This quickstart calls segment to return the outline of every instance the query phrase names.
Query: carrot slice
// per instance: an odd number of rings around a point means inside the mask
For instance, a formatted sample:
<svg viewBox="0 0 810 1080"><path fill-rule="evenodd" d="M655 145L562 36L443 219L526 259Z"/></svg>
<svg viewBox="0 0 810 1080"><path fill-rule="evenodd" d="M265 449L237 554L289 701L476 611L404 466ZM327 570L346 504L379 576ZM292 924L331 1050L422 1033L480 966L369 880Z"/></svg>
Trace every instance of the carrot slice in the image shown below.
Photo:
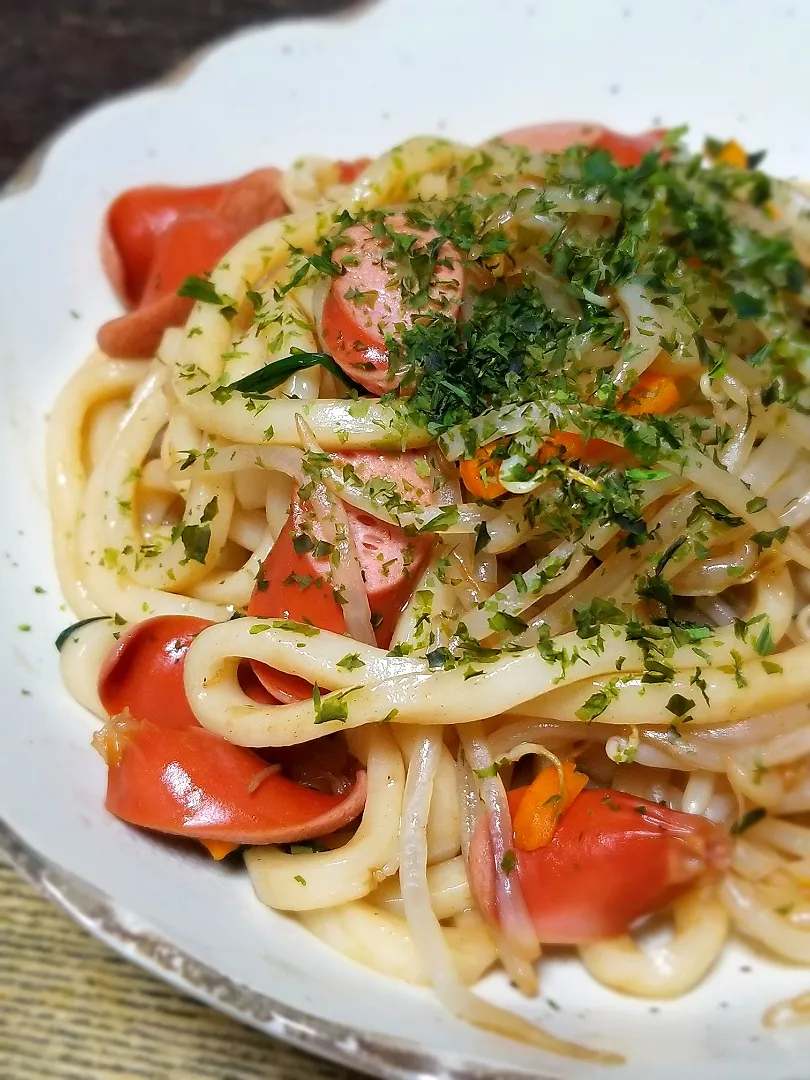
<svg viewBox="0 0 810 1080"><path fill-rule="evenodd" d="M546 846L551 841L556 827L561 817L587 784L589 778L584 774L576 771L575 762L566 761L562 763L564 790L560 791L560 778L556 766L550 766L543 769L527 789L514 815L513 821L515 844L518 849L525 851L533 851Z"/></svg>
<svg viewBox="0 0 810 1080"><path fill-rule="evenodd" d="M216 861L220 861L225 858L228 854L237 849L241 845L218 840L200 840L202 844Z"/></svg>
<svg viewBox="0 0 810 1080"><path fill-rule="evenodd" d="M714 160L721 163L726 164L734 168L745 169L748 167L748 155L745 150L736 140L731 140L723 144Z"/></svg>
<svg viewBox="0 0 810 1080"><path fill-rule="evenodd" d="M619 405L619 409L627 415L636 416L648 414L665 414L673 411L681 401L676 382L671 377L647 371L641 374L638 380Z"/></svg>
<svg viewBox="0 0 810 1080"><path fill-rule="evenodd" d="M622 465L628 461L629 455L622 447L598 438L586 439L578 432L558 431L549 436L537 454L537 463L543 464L554 458L578 460L593 466L604 464ZM680 404L680 395L675 380L668 376L648 371L640 375L637 382L618 405L620 411L630 416L659 415L672 412ZM473 458L462 460L459 465L460 477L466 488L474 498L491 501L506 493L506 489L497 477L501 461L493 455L503 439L478 448Z"/></svg>
<svg viewBox="0 0 810 1080"><path fill-rule="evenodd" d="M542 464L555 457L579 460L591 465L610 463L615 464L621 463L627 456L622 447L597 438L586 440L577 432L559 431L548 437L538 455L538 459Z"/></svg>
<svg viewBox="0 0 810 1080"><path fill-rule="evenodd" d="M592 466L607 464L621 465L630 457L622 447L597 438L586 440L579 433L559 431L548 437L536 456L537 464L543 464L554 458L578 460ZM477 450L473 458L462 460L459 465L461 479L467 489L475 498L491 501L504 494L507 490L498 480L499 459L493 457L500 440Z"/></svg>
<svg viewBox="0 0 810 1080"><path fill-rule="evenodd" d="M501 460L493 457L494 453L499 444L500 440L479 448L473 458L461 460L459 467L461 479L468 491L477 499L493 500L504 494L507 489L499 482L498 475Z"/></svg>

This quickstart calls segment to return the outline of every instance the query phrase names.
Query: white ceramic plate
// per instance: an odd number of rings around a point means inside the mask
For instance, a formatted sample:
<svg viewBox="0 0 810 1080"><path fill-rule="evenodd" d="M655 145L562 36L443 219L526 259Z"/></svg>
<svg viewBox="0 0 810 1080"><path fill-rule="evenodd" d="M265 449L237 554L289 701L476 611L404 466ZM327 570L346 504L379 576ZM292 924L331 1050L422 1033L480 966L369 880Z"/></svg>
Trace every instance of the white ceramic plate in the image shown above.
<svg viewBox="0 0 810 1080"><path fill-rule="evenodd" d="M0 572L2 576L0 727L0 807L7 826L4 843L19 866L91 931L165 979L253 1025L325 1056L384 1077L577 1078L598 1076L601 1068L550 1058L468 1027L447 1016L430 993L394 983L342 958L254 899L246 875L184 847L157 842L104 814L104 766L88 745L93 723L60 687L53 638L67 622L52 565L43 473L44 417L57 389L91 348L96 326L117 311L99 265L97 239L103 207L122 188L150 181L197 182L236 175L264 163L286 164L305 151L346 158L383 150L411 133L444 132L469 141L537 120L591 117L630 131L688 121L697 141L704 133L733 134L752 149L768 146L774 171L810 175L806 65L810 5L736 0L684 0L667 6L638 0L568 0L560 4L466 0L387 0L330 20L281 23L234 38L206 54L186 77L102 106L68 129L49 147L37 179L0 204L1 453L6 508L0 517ZM626 1053L628 1066L606 1071L618 1079L799 1080L807 1075L810 1032L772 1033L760 1028L766 1006L810 987L810 972L764 961L736 944L702 987L676 1002L652 1004L619 997L594 984L578 965L557 957L544 964L542 997L522 1003L499 976L488 979L483 992L517 1006L565 1036Z"/></svg>

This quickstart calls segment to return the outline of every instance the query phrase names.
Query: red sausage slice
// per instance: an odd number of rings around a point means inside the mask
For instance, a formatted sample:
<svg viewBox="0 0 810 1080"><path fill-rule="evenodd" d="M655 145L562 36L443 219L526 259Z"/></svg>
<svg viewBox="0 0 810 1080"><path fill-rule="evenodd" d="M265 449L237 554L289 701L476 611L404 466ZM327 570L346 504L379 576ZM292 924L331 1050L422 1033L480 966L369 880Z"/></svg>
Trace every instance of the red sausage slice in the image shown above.
<svg viewBox="0 0 810 1080"><path fill-rule="evenodd" d="M185 656L192 642L201 631L213 624L209 621L186 615L155 616L125 629L115 646L106 657L99 672L98 691L102 706L112 718L128 710L135 720L148 721L166 728L182 728L199 725L189 706L184 689L183 672Z"/></svg>
<svg viewBox="0 0 810 1080"><path fill-rule="evenodd" d="M601 125L585 122L561 122L556 123L533 125L507 132L499 137L505 144L525 146L534 153L559 153L577 144L602 148L608 151L621 167L637 166L646 152L656 149L667 130L657 129L637 135L627 135L613 131Z"/></svg>
<svg viewBox="0 0 810 1080"><path fill-rule="evenodd" d="M286 618L309 622L322 629L345 635L346 629L342 608L328 582L329 568L328 559L316 559L311 551L295 549L295 537L303 537L303 547L307 547L307 535L316 533L311 517L296 498L290 516L265 561L248 608L248 614L265 618ZM402 529L345 505L351 536L356 548L375 625L375 635L380 648L389 645L400 613L410 597L420 573L430 555L433 539L428 536L408 536ZM363 483L376 479L387 484L392 498L428 506L436 500L430 484L417 471L418 454L406 453L394 455L359 452L334 455L335 460L351 467ZM311 686L302 679L254 662L254 671L267 690L283 703L311 697Z"/></svg>
<svg viewBox="0 0 810 1080"><path fill-rule="evenodd" d="M236 228L212 212L194 212L180 217L156 239L150 271L138 307L133 311L103 325L98 332L98 344L110 356L131 358L154 356L166 327L183 324L191 310L194 300L177 296L178 289L187 276L204 274L214 267L240 237Z"/></svg>
<svg viewBox="0 0 810 1080"><path fill-rule="evenodd" d="M200 727L170 729L149 723L129 722L116 735L114 757L109 760L106 808L125 822L165 833L235 844L289 843L324 836L349 823L362 812L366 795L366 773L358 772L353 787L345 794L331 794L300 785L282 775L255 752L232 744Z"/></svg>
<svg viewBox="0 0 810 1080"><path fill-rule="evenodd" d="M426 506L435 505L436 498L430 479L420 474L419 470L424 462L424 454L417 451L404 451L396 454L367 451L352 451L332 454L333 460L342 465L349 465L364 485L375 482L381 498L385 499L389 491L395 503L400 500Z"/></svg>
<svg viewBox="0 0 810 1080"><path fill-rule="evenodd" d="M419 575L430 555L434 540L428 535L407 536L402 528L379 520L356 509L346 506L350 531L357 550L372 614L382 620L374 627L379 647L388 647L400 614L412 593ZM432 505L437 501L430 481L418 474L417 464L424 456L412 451L398 454L359 452L333 455L335 459L349 465L364 484L375 482L383 500L390 499L392 510L403 504Z"/></svg>
<svg viewBox="0 0 810 1080"><path fill-rule="evenodd" d="M296 552L294 538L303 535L305 511L296 503L294 509L267 558L248 607L248 614L256 617L305 621L322 629L341 634L346 632L343 610L327 580L329 573L328 560L314 558L311 552ZM346 506L350 531L357 550L375 626L375 636L380 647L388 647L399 616L410 596L431 549L433 539L421 536L407 537L403 530ZM283 703L311 697L312 687L300 678L254 662L254 672L267 690Z"/></svg>
<svg viewBox="0 0 810 1080"><path fill-rule="evenodd" d="M644 155L658 148L663 137L666 133L666 129L655 129L635 136L626 135L608 130L597 140L597 146L608 151L617 163L624 168L634 167L639 165Z"/></svg>
<svg viewBox="0 0 810 1080"><path fill-rule="evenodd" d="M199 726L185 695L183 671L186 653L196 636L212 623L191 615L154 616L127 628L105 658L99 673L98 692L102 705L110 717L118 717L127 710L134 719L148 721L166 728ZM249 664L242 664L239 670L239 680L245 692L256 701L264 704L275 703L276 699L269 697L253 674Z"/></svg>
<svg viewBox="0 0 810 1080"><path fill-rule="evenodd" d="M186 214L215 210L229 184L221 183L196 187L148 186L126 190L114 200L107 211L102 237L102 256L105 269L122 302L128 307L136 306L142 296L147 282L158 236L165 232L178 218Z"/></svg>
<svg viewBox="0 0 810 1080"><path fill-rule="evenodd" d="M196 188L141 188L126 192L114 202L108 214L102 242L102 256L110 280L133 311L102 326L98 335L99 347L113 357L144 358L154 355L166 327L183 324L194 303L175 294L187 276L208 274L240 238L264 222L284 214L287 208L280 193L281 173L275 168L260 169L230 183Z"/></svg>
<svg viewBox="0 0 810 1080"><path fill-rule="evenodd" d="M281 194L282 171L271 167L256 170L226 185L216 208L217 214L236 229L240 237L245 235L263 223L274 219L288 212L288 208Z"/></svg>
<svg viewBox="0 0 810 1080"><path fill-rule="evenodd" d="M295 551L294 539L303 533L304 509L296 499L292 511L264 562L247 610L249 615L264 618L306 621L321 629L341 634L345 633L345 622L341 606L335 598L333 590L323 579L328 569L322 559L319 565L304 552ZM254 661L251 666L258 680L275 699L285 704L311 697L312 686L301 678Z"/></svg>
<svg viewBox="0 0 810 1080"><path fill-rule="evenodd" d="M560 153L576 144L595 145L599 139L608 129L595 123L568 121L533 125L511 130L497 137L508 145L523 146L535 153Z"/></svg>
<svg viewBox="0 0 810 1080"><path fill-rule="evenodd" d="M443 311L455 318L460 306L464 284L464 272L460 254L446 241L433 256L430 242L439 235L432 229L417 229L409 225L403 216L388 217L384 224L389 234L381 237L375 234L377 227L365 223L349 227L345 232L346 244L337 250L335 259L342 267L343 273L334 279L323 308L322 327L324 347L353 379L373 393L380 394L397 388L402 376L390 371L385 335L394 335L411 326L415 317L427 311ZM435 260L426 292L414 274L415 260Z"/></svg>
<svg viewBox="0 0 810 1080"><path fill-rule="evenodd" d="M635 921L666 906L708 873L725 870L729 861L729 840L724 830L701 817L680 813L620 792L586 789L576 798L561 819L549 844L531 852L515 850L516 868L526 903L541 943L576 944L613 937L625 932ZM486 823L481 821L474 835L470 856L470 875L474 894L483 912L494 922L498 922L491 848ZM514 812L525 789L509 792L510 807Z"/></svg>

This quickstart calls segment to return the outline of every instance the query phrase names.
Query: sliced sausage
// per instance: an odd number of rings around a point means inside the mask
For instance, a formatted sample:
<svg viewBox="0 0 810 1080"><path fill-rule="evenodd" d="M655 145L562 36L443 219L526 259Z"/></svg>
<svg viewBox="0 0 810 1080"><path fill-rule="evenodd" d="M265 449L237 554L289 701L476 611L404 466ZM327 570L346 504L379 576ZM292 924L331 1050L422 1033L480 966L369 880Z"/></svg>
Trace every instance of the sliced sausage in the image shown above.
<svg viewBox="0 0 810 1080"><path fill-rule="evenodd" d="M344 232L345 243L337 249L334 258L343 271L333 282L323 307L322 328L325 349L354 380L373 393L381 394L397 388L403 375L390 370L386 336L395 336L411 326L420 313L442 311L454 318L457 314L464 289L464 273L461 255L448 241L435 248L431 243L439 236L433 229L418 229L408 224L403 216L395 215L374 224L366 223L351 226Z"/></svg>

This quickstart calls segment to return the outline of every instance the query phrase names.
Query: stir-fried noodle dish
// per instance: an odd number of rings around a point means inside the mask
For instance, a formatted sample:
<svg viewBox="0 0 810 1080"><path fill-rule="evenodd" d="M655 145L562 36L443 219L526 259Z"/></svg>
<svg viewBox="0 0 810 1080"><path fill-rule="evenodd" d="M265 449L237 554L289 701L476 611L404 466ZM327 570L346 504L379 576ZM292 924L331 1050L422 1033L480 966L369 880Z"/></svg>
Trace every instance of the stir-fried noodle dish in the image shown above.
<svg viewBox="0 0 810 1080"><path fill-rule="evenodd" d="M64 388L50 419L49 462L56 557L65 596L79 620L58 639L66 687L103 721L93 743L107 765L106 810L134 826L191 839L219 860L239 849L260 901L295 918L328 945L390 977L430 985L457 1016L548 1050L609 1061L611 1052L575 1046L476 995L469 987L499 964L522 993L537 994L543 945L568 946L597 981L624 993L660 998L682 995L706 976L734 932L779 957L810 963L810 540L810 200L803 189L762 172L763 155L712 139L695 155L675 130L628 137L595 125L558 124L522 129L475 147L416 137L374 160L339 162L313 157L200 188L135 188L117 197L105 216L102 258L126 311L98 331L98 348ZM635 935L654 917L671 920L671 934L652 954Z"/></svg>

